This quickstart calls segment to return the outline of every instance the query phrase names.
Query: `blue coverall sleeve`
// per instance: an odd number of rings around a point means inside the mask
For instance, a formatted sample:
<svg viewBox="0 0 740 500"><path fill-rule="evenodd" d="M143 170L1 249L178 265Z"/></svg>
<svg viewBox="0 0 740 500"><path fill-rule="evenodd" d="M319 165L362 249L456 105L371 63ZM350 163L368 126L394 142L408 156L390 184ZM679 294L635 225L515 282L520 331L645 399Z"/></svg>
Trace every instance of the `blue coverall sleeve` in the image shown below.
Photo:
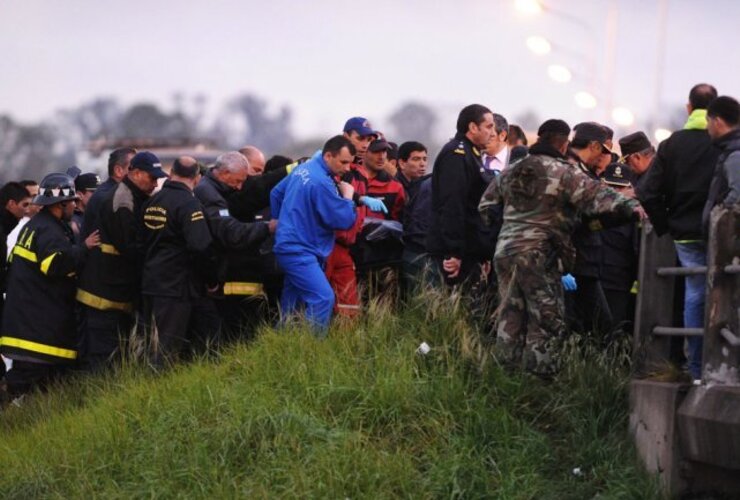
<svg viewBox="0 0 740 500"><path fill-rule="evenodd" d="M289 181L290 177L288 176L278 183L271 191L270 195L270 199L271 213L273 218L278 219L280 215L280 211L284 198L286 187Z"/></svg>
<svg viewBox="0 0 740 500"><path fill-rule="evenodd" d="M336 191L335 187L323 183L315 186L312 190L313 200L318 216L322 224L326 227L335 230L345 230L349 229L354 225L356 218L356 212L354 206L354 201L342 198Z"/></svg>

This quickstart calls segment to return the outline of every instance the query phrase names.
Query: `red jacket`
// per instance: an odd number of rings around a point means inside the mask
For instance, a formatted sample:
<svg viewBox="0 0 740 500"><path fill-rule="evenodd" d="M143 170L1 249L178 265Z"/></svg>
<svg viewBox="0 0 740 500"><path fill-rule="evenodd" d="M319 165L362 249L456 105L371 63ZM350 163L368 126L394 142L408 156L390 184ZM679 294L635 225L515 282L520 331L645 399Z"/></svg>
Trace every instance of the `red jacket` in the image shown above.
<svg viewBox="0 0 740 500"><path fill-rule="evenodd" d="M380 199L385 205L388 210L388 214L384 214L380 212L374 212L366 211L367 217L383 218L402 222L403 209L405 204L406 198L405 192L401 183L394 179L386 171L382 171L377 174L375 178L368 180L367 195L374 198Z"/></svg>
<svg viewBox="0 0 740 500"><path fill-rule="evenodd" d="M342 180L349 183L354 187L355 191L354 199L357 200L359 197L367 194L368 180L367 174L363 166L353 162L350 167L350 171L342 177ZM359 233L361 232L367 211L365 206L358 206L356 220L354 226L348 230L336 231L336 242L344 246L348 247L354 244Z"/></svg>

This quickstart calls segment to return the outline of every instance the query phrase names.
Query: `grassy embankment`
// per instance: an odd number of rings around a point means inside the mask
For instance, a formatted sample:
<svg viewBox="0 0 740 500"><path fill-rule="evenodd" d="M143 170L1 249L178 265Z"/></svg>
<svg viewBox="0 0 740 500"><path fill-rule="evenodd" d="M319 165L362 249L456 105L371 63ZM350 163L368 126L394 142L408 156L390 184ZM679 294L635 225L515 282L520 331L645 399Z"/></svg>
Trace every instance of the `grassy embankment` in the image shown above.
<svg viewBox="0 0 740 500"><path fill-rule="evenodd" d="M471 326L440 298L429 297L396 317L379 310L352 331L337 326L326 341L317 341L299 329L286 332L266 331L254 345L229 348L215 360L203 359L158 376L134 363L112 377L90 377L26 399L21 407L9 407L0 417L0 491L4 498L159 497L322 497L327 498L448 497L517 499L658 498L656 483L640 469L626 430L626 373L620 348L604 356L584 345L569 348L567 366L555 381L547 383L526 375L510 375L485 356ZM425 358L414 353L421 340L433 347Z"/></svg>

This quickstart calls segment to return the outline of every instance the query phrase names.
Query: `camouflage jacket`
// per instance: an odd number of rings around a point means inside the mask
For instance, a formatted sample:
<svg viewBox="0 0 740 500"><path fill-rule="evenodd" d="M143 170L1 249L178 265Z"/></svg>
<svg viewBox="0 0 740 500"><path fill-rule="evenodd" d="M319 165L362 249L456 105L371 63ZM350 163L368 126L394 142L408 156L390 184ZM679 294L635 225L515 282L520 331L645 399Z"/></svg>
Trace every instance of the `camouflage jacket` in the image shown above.
<svg viewBox="0 0 740 500"><path fill-rule="evenodd" d="M638 203L623 196L601 183L590 178L574 168L555 149L542 145L535 145L528 156L506 170L489 185L480 202L479 210L484 218L493 205L503 205L503 223L496 247L495 256L510 256L524 251L539 250L555 259L560 257L564 272L572 268L574 253L570 238L574 228L583 215L596 215L604 213L612 213L629 220Z"/></svg>

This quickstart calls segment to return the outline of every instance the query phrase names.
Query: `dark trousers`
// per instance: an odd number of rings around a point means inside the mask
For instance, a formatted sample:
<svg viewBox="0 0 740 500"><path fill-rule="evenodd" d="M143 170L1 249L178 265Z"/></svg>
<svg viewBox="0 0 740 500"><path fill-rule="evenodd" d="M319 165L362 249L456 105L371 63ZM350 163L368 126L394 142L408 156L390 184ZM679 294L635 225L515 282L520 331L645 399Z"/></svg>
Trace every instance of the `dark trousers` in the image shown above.
<svg viewBox="0 0 740 500"><path fill-rule="evenodd" d="M632 334L635 311L635 304L636 296L629 291L619 290L604 289L604 293L612 316L614 327L627 334Z"/></svg>
<svg viewBox="0 0 740 500"><path fill-rule="evenodd" d="M233 295L214 300L215 306L222 320L223 336L225 341L250 340L254 339L257 329L261 324L269 321L268 305L267 298L263 295L242 296L238 295Z"/></svg>
<svg viewBox="0 0 740 500"><path fill-rule="evenodd" d="M203 352L210 347L218 344L221 327L221 320L213 302L210 298L201 298L187 299L170 297L150 296L156 332L152 334L152 361L155 366L160 367L166 363L175 361L188 350L192 352Z"/></svg>
<svg viewBox="0 0 740 500"><path fill-rule="evenodd" d="M608 336L613 328L613 321L611 311L599 279L580 275L574 275L577 285L577 290L566 294L566 313L571 329L581 333L591 332L600 336Z"/></svg>
<svg viewBox="0 0 740 500"><path fill-rule="evenodd" d="M43 390L50 384L62 378L68 370L68 365L40 363L18 360L13 360L12 368L6 373L6 379L8 392L11 398L14 398L27 393L36 388Z"/></svg>
<svg viewBox="0 0 740 500"><path fill-rule="evenodd" d="M81 369L89 371L98 371L111 365L115 360L120 358L128 343L134 321L133 315L122 311L112 310L101 310L78 304L80 308L78 312L80 333L78 348L79 365Z"/></svg>

